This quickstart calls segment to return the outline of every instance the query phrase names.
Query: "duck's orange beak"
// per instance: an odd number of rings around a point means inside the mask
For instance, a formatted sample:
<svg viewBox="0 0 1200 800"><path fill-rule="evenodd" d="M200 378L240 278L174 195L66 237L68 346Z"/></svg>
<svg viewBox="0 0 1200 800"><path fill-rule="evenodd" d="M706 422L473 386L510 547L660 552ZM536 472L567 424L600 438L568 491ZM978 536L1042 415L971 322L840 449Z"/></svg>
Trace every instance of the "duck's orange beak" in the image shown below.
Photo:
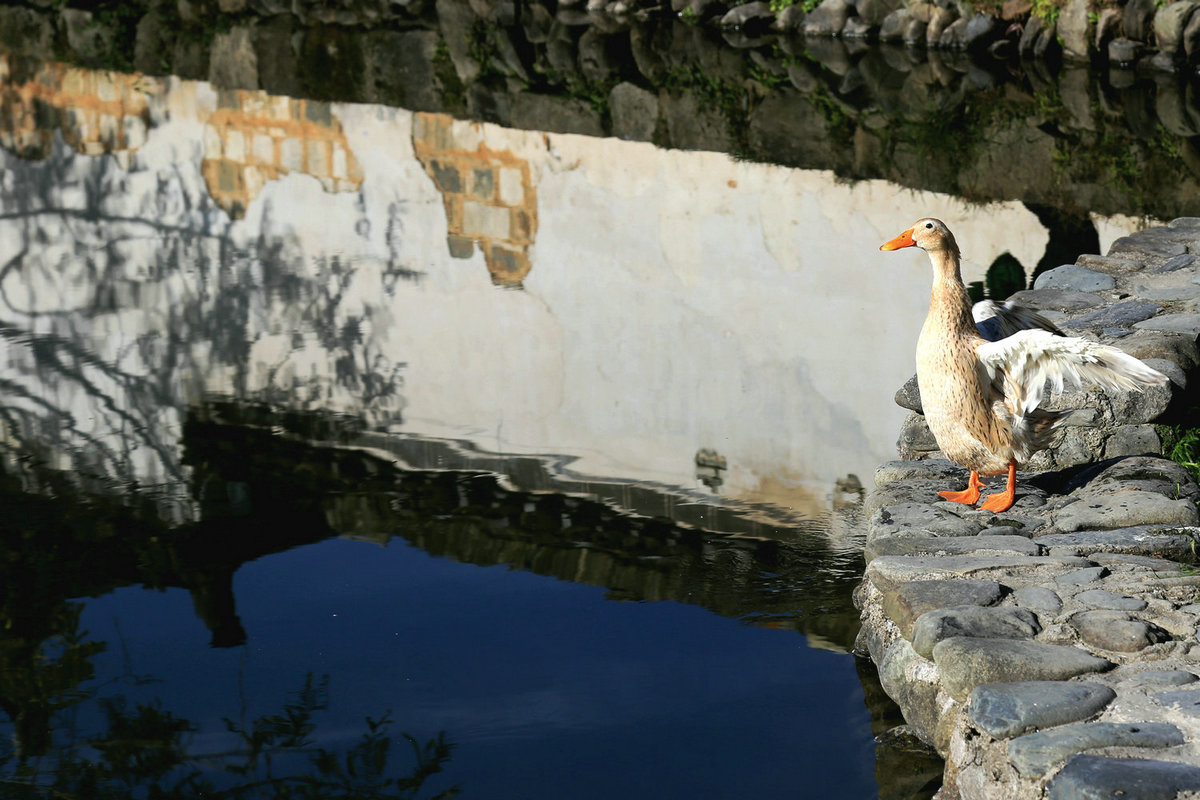
<svg viewBox="0 0 1200 800"><path fill-rule="evenodd" d="M913 246L916 244L912 236L913 229L909 228L896 237L880 246L880 250L886 251L890 251L906 247Z"/></svg>

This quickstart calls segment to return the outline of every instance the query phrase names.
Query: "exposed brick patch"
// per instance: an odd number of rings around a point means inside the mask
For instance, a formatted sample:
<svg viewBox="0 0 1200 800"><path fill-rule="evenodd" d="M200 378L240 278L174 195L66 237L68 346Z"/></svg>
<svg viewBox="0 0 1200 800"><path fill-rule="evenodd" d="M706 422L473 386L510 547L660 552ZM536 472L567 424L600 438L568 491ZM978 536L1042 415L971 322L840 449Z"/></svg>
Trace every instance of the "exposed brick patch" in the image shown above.
<svg viewBox="0 0 1200 800"><path fill-rule="evenodd" d="M343 128L327 103L269 95L260 91L233 90L220 92L218 109L207 120L205 136L205 157L200 168L210 191L217 204L238 219L268 181L296 172L311 175L329 192L357 191L361 186L364 173L349 148Z"/></svg>
<svg viewBox="0 0 1200 800"><path fill-rule="evenodd" d="M456 121L448 115L420 113L414 116L413 145L415 154L443 196L448 226L448 243L453 257L469 257L471 251L463 244L475 242L483 254L494 284L502 286L519 286L532 268L528 252L536 237L537 221L536 195L528 162L507 151L493 151L485 145L475 124Z"/></svg>
<svg viewBox="0 0 1200 800"><path fill-rule="evenodd" d="M150 122L146 89L152 81L140 75L79 69L56 63L39 64L36 70L21 74L21 60L0 55L0 117L4 122L0 131L0 145L26 158L44 158L50 154L56 129L61 130L64 141L80 153L87 155L116 154L135 151L144 143Z"/></svg>

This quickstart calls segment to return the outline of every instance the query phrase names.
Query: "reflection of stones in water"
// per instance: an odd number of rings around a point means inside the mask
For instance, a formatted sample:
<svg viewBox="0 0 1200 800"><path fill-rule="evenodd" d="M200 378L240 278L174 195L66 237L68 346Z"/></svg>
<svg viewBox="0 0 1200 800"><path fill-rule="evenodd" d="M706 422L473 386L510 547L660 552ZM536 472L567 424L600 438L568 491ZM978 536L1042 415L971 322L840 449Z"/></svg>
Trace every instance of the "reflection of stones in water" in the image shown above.
<svg viewBox="0 0 1200 800"><path fill-rule="evenodd" d="M714 450L707 448L702 448L695 454L696 478L713 492L717 492L724 481L720 474L727 469L726 459Z"/></svg>
<svg viewBox="0 0 1200 800"><path fill-rule="evenodd" d="M929 800L942 785L944 763L934 749L917 738L906 724L900 709L885 692L880 683L876 666L868 658L856 658L855 663L864 692L864 704L871 718L871 729L875 737L876 777L879 787L879 800Z"/></svg>
<svg viewBox="0 0 1200 800"><path fill-rule="evenodd" d="M447 220L447 241L450 254L456 258L470 258L477 244L483 254L494 285L518 288L531 269L529 250L535 239L538 222L537 199L528 162L507 151L495 151L488 148L479 125L457 121L446 115L418 113L413 117L413 148L418 159L443 196Z"/></svg>
<svg viewBox="0 0 1200 800"><path fill-rule="evenodd" d="M865 489L858 476L849 472L846 476L836 479L832 503L834 510L842 510L862 505L865 494Z"/></svg>
<svg viewBox="0 0 1200 800"><path fill-rule="evenodd" d="M211 407L192 409L183 442L195 471L194 480L214 502L212 506L249 507L253 515L220 520L221 531L260 526L262 520L283 510L263 503L281 498L289 509L287 529L383 543L397 537L435 556L483 566L503 565L574 582L606 587L610 599L642 602L671 601L693 604L751 624L795 630L838 652L848 652L861 625L849 595L862 573L861 547L849 553L831 547L817 527L790 529L790 542L747 535L758 527L749 523L742 535L729 536L678 523L658 514L651 517L626 512L578 487L568 495L542 480L534 491L515 489L496 472L452 471L419 471L400 469L378 437L371 437L371 453L357 450L367 439L341 447L314 446L281 433L297 426L273 424L262 406L221 406L220 418L235 419L241 407L258 423L252 427L218 423Z"/></svg>
<svg viewBox="0 0 1200 800"><path fill-rule="evenodd" d="M1034 273L1030 278L1030 282L1043 272L1064 264L1073 264L1079 253L1101 253L1099 235L1094 222L1085 214L1072 214L1052 207L1026 202L1026 207L1035 214L1050 234L1045 253L1034 269Z"/></svg>
<svg viewBox="0 0 1200 800"><path fill-rule="evenodd" d="M942 785L944 762L931 747L920 741L906 725L901 725L875 737L876 751L875 775L880 788L879 800L926 800L933 797Z"/></svg>
<svg viewBox="0 0 1200 800"><path fill-rule="evenodd" d="M219 94L219 107L205 122L205 157L202 163L204 179L214 200L235 219L241 218L250 202L259 195L266 183L292 173L307 174L317 179L327 192L358 191L363 181L362 170L350 149L343 128L328 103L269 95L260 91L222 90Z"/></svg>
<svg viewBox="0 0 1200 800"><path fill-rule="evenodd" d="M83 155L123 155L136 150L144 144L150 123L148 95L158 85L144 76L78 69L56 64L31 63L13 56L0 55L0 145L24 158L42 159L50 155L56 129L61 130L65 142Z"/></svg>

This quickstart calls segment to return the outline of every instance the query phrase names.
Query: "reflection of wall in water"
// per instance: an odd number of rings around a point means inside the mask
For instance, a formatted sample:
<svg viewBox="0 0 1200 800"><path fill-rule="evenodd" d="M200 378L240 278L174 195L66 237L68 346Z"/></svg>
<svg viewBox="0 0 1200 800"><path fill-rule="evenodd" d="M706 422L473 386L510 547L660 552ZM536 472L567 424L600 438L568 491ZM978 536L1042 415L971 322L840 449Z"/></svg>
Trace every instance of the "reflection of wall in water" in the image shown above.
<svg viewBox="0 0 1200 800"><path fill-rule="evenodd" d="M55 129L61 130L63 139L77 151L86 155L117 154L135 150L145 142L150 114L146 93L155 83L141 76L81 69L0 55L0 145L27 158L46 158L50 153Z"/></svg>
<svg viewBox="0 0 1200 800"><path fill-rule="evenodd" d="M416 156L443 195L447 220L449 252L456 258L469 258L476 243L484 256L494 283L504 286L519 286L531 268L529 253L537 230L537 196L530 177L530 163L506 150L495 151L488 148L480 127L454 124L452 118L435 114L416 114L413 118L413 146Z"/></svg>
<svg viewBox="0 0 1200 800"><path fill-rule="evenodd" d="M158 501L160 517L176 523L196 518L196 507L181 485L188 474L179 457L180 407L209 389L286 402L297 409L349 404L379 425L396 422L404 403L398 392L402 365L371 347L360 303L343 303L342 291L357 269L335 252L311 254L298 244L295 226L260 202L252 225L241 226L218 207L213 197L241 210L253 200L244 181L239 193L221 193L219 176L233 168L279 178L287 173L291 151L300 148L300 167L317 173L324 167L347 179L318 174L318 190L356 190L362 178L331 107L242 91L219 96L202 85L172 85L167 82L0 58L0 94L4 102L0 144L38 162L3 155L0 201L7 215L0 223L0 357L4 362L0 433L6 468L32 489L40 488L22 464L29 454L53 468L72 472L88 490L124 492L130 485ZM258 132L273 142L277 165L251 163ZM388 280L412 274L388 259L383 264ZM234 164L235 140L252 151ZM207 158L203 146L216 145L218 158Z"/></svg>
<svg viewBox="0 0 1200 800"><path fill-rule="evenodd" d="M223 90L218 93L219 108L206 118L205 153L202 169L213 199L235 219L243 216L246 208L261 192L265 184L291 173L311 175L329 192L355 192L361 187L363 176L359 164L347 147L344 130L327 103L268 95L262 92Z"/></svg>
<svg viewBox="0 0 1200 800"><path fill-rule="evenodd" d="M9 376L31 415L50 424L70 453L104 452L109 474L140 482L179 481L178 407L208 391L302 408L325 408L361 416L373 427L465 439L494 452L565 454L580 474L695 486L695 452L711 447L727 459L721 491L785 503L798 487L854 472L862 476L891 455L902 414L891 393L911 375L913 346L928 297L928 266L918 260L882 263L876 246L921 214L936 213L952 223L969 258L984 266L1005 249L1031 264L1046 240L1028 212L1016 205L973 208L944 196L903 191L882 182L840 183L830 174L735 161L722 154L658 150L649 144L511 130L377 106L303 103L253 92L219 92L204 83L171 80L136 83L153 127L124 165L56 145L39 165L4 156L3 203L21 211L0 221L2 320L18 333L3 342L12 359L26 366ZM34 129L40 142L76 113L67 107ZM497 291L495 285L519 282L524 291Z"/></svg>

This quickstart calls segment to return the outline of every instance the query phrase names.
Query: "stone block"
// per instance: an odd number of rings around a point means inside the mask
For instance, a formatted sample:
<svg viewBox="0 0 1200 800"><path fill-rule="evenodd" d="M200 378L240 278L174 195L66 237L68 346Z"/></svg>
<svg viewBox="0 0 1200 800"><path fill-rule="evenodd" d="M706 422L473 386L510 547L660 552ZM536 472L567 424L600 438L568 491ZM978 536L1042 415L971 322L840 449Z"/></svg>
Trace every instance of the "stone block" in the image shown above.
<svg viewBox="0 0 1200 800"><path fill-rule="evenodd" d="M328 156L329 142L322 140L316 139L306 141L306 173L316 176L331 176L331 164Z"/></svg>
<svg viewBox="0 0 1200 800"><path fill-rule="evenodd" d="M971 694L967 708L967 715L971 722L994 738L1012 738L1028 732L1080 721L1099 712L1115 699L1116 693L1109 687L1086 681L1031 680L1014 682L1001 682L978 686ZM1055 657L1067 656L1068 661L1075 658L1069 654L1054 652ZM1071 648L1061 648L1085 655L1082 651Z"/></svg>
<svg viewBox="0 0 1200 800"><path fill-rule="evenodd" d="M1008 746L1009 757L1018 770L1027 777L1042 778L1058 763L1073 755L1088 750L1109 747L1166 748L1184 744L1183 733L1175 726L1167 723L1143 722L1137 723L1092 722L1073 724L1025 735L1011 741Z"/></svg>
<svg viewBox="0 0 1200 800"><path fill-rule="evenodd" d="M949 607L978 606L989 606L999 601L1002 595L1002 587L996 581L963 579L951 580L917 580L894 587L880 587L884 595L882 604L884 611L897 626L906 639L911 639L913 625L916 619L927 612Z"/></svg>
<svg viewBox="0 0 1200 800"><path fill-rule="evenodd" d="M1119 797L1124 796L1146 798L1173 798L1182 791L1200 791L1200 766L1155 760L1126 758L1112 758L1088 755L1077 755L1070 758L1063 769L1049 782L1047 789L1046 800L1074 800L1082 798Z"/></svg>
<svg viewBox="0 0 1200 800"><path fill-rule="evenodd" d="M1170 640L1170 634L1152 623L1139 619L1133 618L1124 612L1112 610L1095 610L1077 613L1071 619L1071 624L1075 627L1084 643L1097 649L1130 653L1139 651L1153 644Z"/></svg>
<svg viewBox="0 0 1200 800"><path fill-rule="evenodd" d="M509 239L511 231L511 215L508 208L483 204L475 201L468 200L463 202L463 211L462 234L472 237L483 237L501 240Z"/></svg>
<svg viewBox="0 0 1200 800"><path fill-rule="evenodd" d="M1158 524L1192 526L1200 524L1200 518L1195 503L1185 499L1174 500L1154 492L1125 491L1110 495L1094 497L1070 503L1055 514L1054 525L1064 532L1102 529L1106 530Z"/></svg>
<svg viewBox="0 0 1200 800"><path fill-rule="evenodd" d="M627 82L621 82L616 85L610 93L609 100L612 122L612 131L614 135L624 139L647 142L652 141L659 122L659 106L657 97L653 93Z"/></svg>
<svg viewBox="0 0 1200 800"><path fill-rule="evenodd" d="M1031 639L1041 631L1041 627L1033 613L1025 609L1009 607L982 607L973 605L932 610L919 617L913 625L911 641L915 651L923 657L932 660L934 647L943 640L958 636L995 639Z"/></svg>
<svg viewBox="0 0 1200 800"><path fill-rule="evenodd" d="M1088 292L1107 291L1115 288L1116 282L1112 276L1074 265L1063 265L1047 271L1038 276L1034 284L1034 289L1060 289L1075 292Z"/></svg>
<svg viewBox="0 0 1200 800"><path fill-rule="evenodd" d="M304 160L303 142L296 138L286 138L279 141L279 167L290 172L301 173L304 169Z"/></svg>

